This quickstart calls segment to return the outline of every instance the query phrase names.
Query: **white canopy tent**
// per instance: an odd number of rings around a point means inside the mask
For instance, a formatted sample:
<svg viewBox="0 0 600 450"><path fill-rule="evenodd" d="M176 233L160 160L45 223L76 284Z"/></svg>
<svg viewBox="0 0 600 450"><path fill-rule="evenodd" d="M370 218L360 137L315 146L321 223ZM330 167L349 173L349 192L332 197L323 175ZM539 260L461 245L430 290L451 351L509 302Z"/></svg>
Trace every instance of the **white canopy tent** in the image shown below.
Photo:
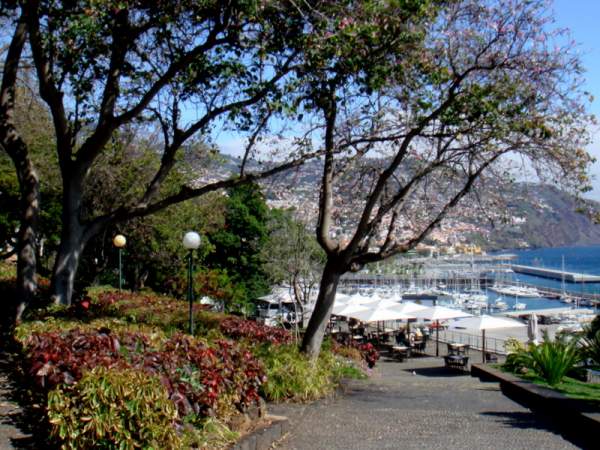
<svg viewBox="0 0 600 450"><path fill-rule="evenodd" d="M478 330L482 331L482 359L485 364L485 330L510 328L525 327L526 325L516 320L504 317L485 315L481 315L458 320L451 324L449 328L458 329L465 329Z"/></svg>

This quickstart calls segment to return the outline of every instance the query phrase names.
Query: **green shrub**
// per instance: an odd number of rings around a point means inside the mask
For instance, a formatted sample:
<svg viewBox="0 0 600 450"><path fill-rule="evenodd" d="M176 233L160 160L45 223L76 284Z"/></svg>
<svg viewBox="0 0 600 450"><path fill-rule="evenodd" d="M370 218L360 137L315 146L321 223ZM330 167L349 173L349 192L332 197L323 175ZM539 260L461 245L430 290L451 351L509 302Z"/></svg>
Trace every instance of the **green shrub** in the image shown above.
<svg viewBox="0 0 600 450"><path fill-rule="evenodd" d="M559 383L563 378L575 365L581 361L582 357L578 344L578 340L573 338L569 339L565 336L556 337L556 340L550 340L546 332L544 340L540 345L531 345L526 349L520 349L508 356L504 367L512 371L519 371L525 368L533 371L546 381L549 385L553 386Z"/></svg>
<svg viewBox="0 0 600 450"><path fill-rule="evenodd" d="M52 435L60 440L62 449L101 448L114 448L125 449L146 448L161 449L182 447L182 440L175 431L174 426L178 417L176 407L168 398L167 392L158 378L133 370L115 370L98 367L84 375L78 383L72 386L62 386L50 392L48 398L48 414L52 429Z"/></svg>
<svg viewBox="0 0 600 450"><path fill-rule="evenodd" d="M526 347L522 342L515 338L508 338L505 342L504 346L507 353L508 354L518 353L526 350Z"/></svg>
<svg viewBox="0 0 600 450"><path fill-rule="evenodd" d="M582 340L582 349L584 357L590 359L595 366L600 366L600 328L593 334L589 331L587 332L585 337Z"/></svg>
<svg viewBox="0 0 600 450"><path fill-rule="evenodd" d="M315 362L311 362L307 356L299 352L297 345L263 345L254 350L264 363L267 380L261 387L261 393L267 399L273 401L293 400L302 402L317 399L332 393L341 378L350 376L355 378L361 377L362 373L347 361L337 357L324 348Z"/></svg>

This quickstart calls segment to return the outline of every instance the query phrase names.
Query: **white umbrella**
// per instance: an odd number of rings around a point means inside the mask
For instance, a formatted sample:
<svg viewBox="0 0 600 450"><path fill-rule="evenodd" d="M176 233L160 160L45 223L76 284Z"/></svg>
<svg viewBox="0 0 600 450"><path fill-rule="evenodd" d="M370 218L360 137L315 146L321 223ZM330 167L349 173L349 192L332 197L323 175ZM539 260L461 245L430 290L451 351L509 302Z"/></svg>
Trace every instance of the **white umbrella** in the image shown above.
<svg viewBox="0 0 600 450"><path fill-rule="evenodd" d="M364 304L377 303L380 299L377 297L366 296L361 294L357 294L350 296L350 300L349 298L345 303L347 304L351 304L355 305L360 304Z"/></svg>
<svg viewBox="0 0 600 450"><path fill-rule="evenodd" d="M343 304L347 304L347 302L352 298L349 295L341 293L336 293L334 303L336 305Z"/></svg>
<svg viewBox="0 0 600 450"><path fill-rule="evenodd" d="M391 308L407 314L411 314L415 313L415 317L410 317L413 318L417 317L416 313L420 311L424 311L428 309L428 307L423 305L418 304L413 302L408 302L397 303L389 307Z"/></svg>
<svg viewBox="0 0 600 450"><path fill-rule="evenodd" d="M343 316L347 316L352 313L356 312L365 311L369 309L367 305L357 305L342 304L338 305L334 305L332 310L332 314Z"/></svg>
<svg viewBox="0 0 600 450"><path fill-rule="evenodd" d="M365 311L359 311L352 313L348 314L348 317L354 318L363 322L373 322L393 320L404 320L414 318L416 317L412 314L408 314L391 308L381 307L377 307L373 308L369 308Z"/></svg>
<svg viewBox="0 0 600 450"><path fill-rule="evenodd" d="M498 329L518 327L525 327L524 324L516 320L497 316L481 315L458 320L450 325L451 328L461 328L477 330L482 330L482 355L483 361L485 364L485 331L491 329Z"/></svg>
<svg viewBox="0 0 600 450"><path fill-rule="evenodd" d="M538 336L539 337L538 323L537 319L537 315L534 313L529 316L527 327L527 331L529 342L537 346L539 342Z"/></svg>
<svg viewBox="0 0 600 450"><path fill-rule="evenodd" d="M419 318L430 320L436 322L436 356L439 356L439 320L444 320L465 317L472 317L472 314L459 310L436 305L432 307L425 307L425 309L415 312L415 315Z"/></svg>

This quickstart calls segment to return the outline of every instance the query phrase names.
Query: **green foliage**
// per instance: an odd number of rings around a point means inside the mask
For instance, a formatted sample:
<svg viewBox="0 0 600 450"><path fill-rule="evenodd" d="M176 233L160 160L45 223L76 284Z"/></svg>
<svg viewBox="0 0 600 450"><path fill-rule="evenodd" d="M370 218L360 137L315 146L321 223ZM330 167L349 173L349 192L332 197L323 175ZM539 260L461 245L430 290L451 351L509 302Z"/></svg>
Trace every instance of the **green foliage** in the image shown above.
<svg viewBox="0 0 600 450"><path fill-rule="evenodd" d="M230 430L223 422L213 417L208 417L200 423L194 423L194 427L185 427L183 435L184 446L181 448L218 449L223 449L230 448L239 438L239 434Z"/></svg>
<svg viewBox="0 0 600 450"><path fill-rule="evenodd" d="M549 385L553 386L560 382L566 374L580 362L582 358L577 339L564 336L557 336L554 340L550 340L546 332L544 340L541 344L536 346L532 344L526 349L521 349L509 355L504 365L506 369L518 372L524 369L531 370L545 380Z"/></svg>
<svg viewBox="0 0 600 450"><path fill-rule="evenodd" d="M520 353L518 352L526 351L526 347L522 342L515 338L510 338L506 340L504 345L506 350L507 354Z"/></svg>
<svg viewBox="0 0 600 450"><path fill-rule="evenodd" d="M226 308L230 311L239 311L246 312L250 301L268 292L269 285L268 276L265 272L261 249L266 244L268 236L267 223L269 216L269 211L264 198L258 185L251 184L238 186L229 190L227 200L225 204L224 227L207 234L208 239L214 247L214 251L205 258L205 264L210 268L215 268L225 271L233 283L244 290L243 294L231 298L226 304Z"/></svg>
<svg viewBox="0 0 600 450"><path fill-rule="evenodd" d="M318 283L325 261L325 253L317 242L313 233L309 232L304 224L294 219L293 215L291 210L285 210L273 209L268 224L269 238L262 250L265 266L265 270L272 282L276 284L286 284L296 287L295 291L304 294L301 300L306 301L310 292Z"/></svg>
<svg viewBox="0 0 600 450"><path fill-rule="evenodd" d="M593 335L591 330L587 330L586 335L582 339L582 351L585 358L589 358L595 366L600 366L600 329L598 329Z"/></svg>
<svg viewBox="0 0 600 450"><path fill-rule="evenodd" d="M585 333L588 338L594 338L600 330L600 315L596 315L596 316L585 330Z"/></svg>
<svg viewBox="0 0 600 450"><path fill-rule="evenodd" d="M539 385L553 389L571 398L595 401L597 406L600 407L600 384L594 383L589 383L566 376L558 383L554 385L550 385L545 379L532 372L527 372L529 373L519 375L524 379Z"/></svg>
<svg viewBox="0 0 600 450"><path fill-rule="evenodd" d="M261 392L266 399L277 402L288 400L303 402L317 399L332 393L340 379L347 376L354 377L361 377L359 370L345 360L337 358L329 351L323 350L316 361L312 361L304 354L300 353L296 345L264 345L255 349L257 356L263 360L268 381L261 386Z"/></svg>
<svg viewBox="0 0 600 450"><path fill-rule="evenodd" d="M38 228L39 239L44 239L45 254L50 253L56 249L60 239L61 210L61 186L58 171L54 140L54 132L50 116L38 97L33 94L35 90L30 86L23 84L17 87L14 118L18 131L28 146L29 153L40 180L40 212ZM13 246L20 220L21 209L20 196L20 189L14 165L12 161L4 151L0 151L0 248L5 250L7 244ZM24 73L25 78L30 74Z"/></svg>
<svg viewBox="0 0 600 450"><path fill-rule="evenodd" d="M120 448L124 449L145 448L182 448L182 441L175 431L174 426L177 416L177 409L169 399L166 390L158 378L133 370L117 370L98 367L89 372L74 386L63 386L50 392L48 398L48 414L52 428L52 436L60 440L62 449L99 448Z"/></svg>

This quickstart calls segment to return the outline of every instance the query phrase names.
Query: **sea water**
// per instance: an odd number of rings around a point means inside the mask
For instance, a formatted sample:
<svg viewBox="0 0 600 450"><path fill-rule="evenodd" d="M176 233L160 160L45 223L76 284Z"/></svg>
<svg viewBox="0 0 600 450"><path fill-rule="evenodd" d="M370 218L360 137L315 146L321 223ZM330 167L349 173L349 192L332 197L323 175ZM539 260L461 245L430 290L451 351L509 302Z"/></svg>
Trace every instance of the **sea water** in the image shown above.
<svg viewBox="0 0 600 450"><path fill-rule="evenodd" d="M513 263L552 269L562 270L564 261L564 271L600 275L600 246L588 246L584 247L566 247L508 250L494 253L513 254L517 256ZM558 289L562 289L563 284L561 280L548 279L529 275L514 273L513 281L519 281L541 287L548 287ZM537 309L569 306L557 300L542 298L518 298L518 302L527 304L527 309ZM600 294L600 283L571 283L565 281L564 286L566 292L578 292ZM504 301L512 308L515 298L504 297ZM496 296L490 294L490 300L495 300Z"/></svg>

